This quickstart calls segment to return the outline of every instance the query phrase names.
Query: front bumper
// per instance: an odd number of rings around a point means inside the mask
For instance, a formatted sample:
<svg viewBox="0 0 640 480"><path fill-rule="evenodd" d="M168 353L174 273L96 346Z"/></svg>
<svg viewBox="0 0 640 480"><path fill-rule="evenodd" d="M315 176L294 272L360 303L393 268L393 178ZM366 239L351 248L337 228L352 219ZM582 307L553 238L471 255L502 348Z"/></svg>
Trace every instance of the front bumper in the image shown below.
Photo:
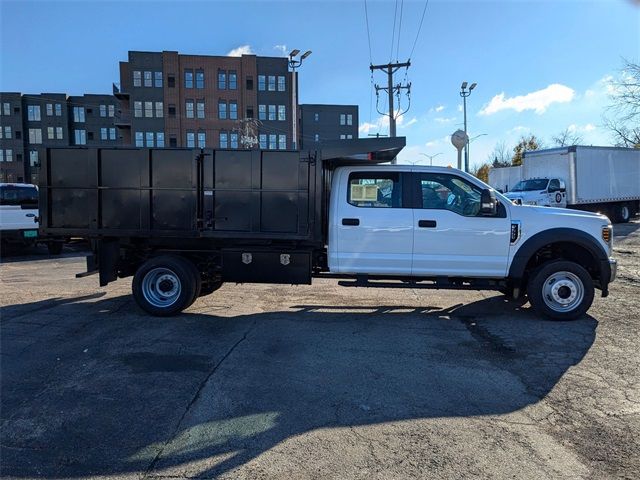
<svg viewBox="0 0 640 480"><path fill-rule="evenodd" d="M610 272L610 277L609 282L613 282L616 278L617 272L617 262L614 258L610 257L609 257L608 261L609 261Z"/></svg>

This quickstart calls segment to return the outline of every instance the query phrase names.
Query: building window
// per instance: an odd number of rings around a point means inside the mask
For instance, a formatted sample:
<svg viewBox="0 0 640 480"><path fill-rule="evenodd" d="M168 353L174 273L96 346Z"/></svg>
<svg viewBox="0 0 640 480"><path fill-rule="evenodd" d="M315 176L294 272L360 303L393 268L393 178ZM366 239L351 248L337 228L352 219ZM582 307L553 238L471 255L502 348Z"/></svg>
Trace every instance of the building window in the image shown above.
<svg viewBox="0 0 640 480"><path fill-rule="evenodd" d="M229 104L229 118L232 120L237 120L238 116L238 111L237 102L235 101L230 101Z"/></svg>
<svg viewBox="0 0 640 480"><path fill-rule="evenodd" d="M229 79L228 77L229 83L229 89L232 90L236 90L237 88L237 75L236 71L232 70L231 69L228 73Z"/></svg>
<svg viewBox="0 0 640 480"><path fill-rule="evenodd" d="M85 122L85 111L84 107L73 107L73 112L74 122Z"/></svg>
<svg viewBox="0 0 640 480"><path fill-rule="evenodd" d="M74 130L74 134L75 144L78 145L85 145L86 143L86 130L82 129L78 129L80 130Z"/></svg>
<svg viewBox="0 0 640 480"><path fill-rule="evenodd" d="M36 105L29 105L28 108L28 120L31 121L40 121L41 119L40 110L40 106Z"/></svg>
<svg viewBox="0 0 640 480"><path fill-rule="evenodd" d="M4 137L7 139L11 139L12 137L12 130L11 126L5 126L4 129Z"/></svg>
<svg viewBox="0 0 640 480"><path fill-rule="evenodd" d="M0 149L0 162L3 162L4 160L4 150ZM2 177L0 177L0 180L4 181L4 178ZM4 172L1 174L4 175Z"/></svg>
<svg viewBox="0 0 640 480"><path fill-rule="evenodd" d="M116 131L115 127L111 127L110 129L109 127L109 139L112 140L116 140Z"/></svg>
<svg viewBox="0 0 640 480"><path fill-rule="evenodd" d="M285 105L278 105L278 120L282 121L286 120L286 112Z"/></svg>
<svg viewBox="0 0 640 480"><path fill-rule="evenodd" d="M346 135L345 134L341 134L340 137L341 141L342 140L346 139Z"/></svg>
<svg viewBox="0 0 640 480"><path fill-rule="evenodd" d="M152 87L152 72L150 71L144 71L144 86L147 87Z"/></svg>
<svg viewBox="0 0 640 480"><path fill-rule="evenodd" d="M260 91L264 91L266 88L266 79L265 75L258 75L258 90Z"/></svg>
<svg viewBox="0 0 640 480"><path fill-rule="evenodd" d="M168 115L171 117L175 117L176 113L176 106L171 104L169 104L168 107Z"/></svg>
<svg viewBox="0 0 640 480"><path fill-rule="evenodd" d="M286 88L285 77L286 76L278 76L278 91L284 92Z"/></svg>
<svg viewBox="0 0 640 480"><path fill-rule="evenodd" d="M196 107L197 107L196 114L197 114L197 118L204 119L205 117L205 105L204 100L202 100L197 102Z"/></svg>
<svg viewBox="0 0 640 480"><path fill-rule="evenodd" d="M282 150L284 150L287 148L286 145L286 135L282 135L282 134L277 138L279 139L278 144L278 148Z"/></svg>
<svg viewBox="0 0 640 480"><path fill-rule="evenodd" d="M162 88L163 86L163 75L161 71L158 71L154 72L154 86L158 88Z"/></svg>
<svg viewBox="0 0 640 480"><path fill-rule="evenodd" d="M3 130L0 126L0 139L4 138L3 137Z"/></svg>
<svg viewBox="0 0 640 480"><path fill-rule="evenodd" d="M135 146L138 147L142 147L144 146L143 139L143 133L141 132L136 132L135 135Z"/></svg>
<svg viewBox="0 0 640 480"><path fill-rule="evenodd" d="M246 89L249 90L253 90L253 77L247 77L246 80Z"/></svg>
<svg viewBox="0 0 640 480"><path fill-rule="evenodd" d="M48 127L47 130L47 138L50 139L55 139L55 134L54 127Z"/></svg>
<svg viewBox="0 0 640 480"><path fill-rule="evenodd" d="M198 148L206 148L206 133L204 132L198 132L197 137L198 144Z"/></svg>
<svg viewBox="0 0 640 480"><path fill-rule="evenodd" d="M160 148L164 148L165 147L164 134L163 132L157 132L156 135L156 146Z"/></svg>
<svg viewBox="0 0 640 480"><path fill-rule="evenodd" d="M13 150L11 149L6 149L5 152L5 161L8 162L12 162L13 160Z"/></svg>
<svg viewBox="0 0 640 480"><path fill-rule="evenodd" d="M155 113L157 118L162 118L163 116L163 102L155 102Z"/></svg>
<svg viewBox="0 0 640 480"><path fill-rule="evenodd" d="M49 116L53 116L53 104L48 103L47 105L46 103L46 115Z"/></svg>
<svg viewBox="0 0 640 480"><path fill-rule="evenodd" d="M218 107L219 119L227 119L227 103L224 101L220 100L218 104Z"/></svg>
<svg viewBox="0 0 640 480"><path fill-rule="evenodd" d="M269 105L268 108L268 120L276 120L276 106L274 105Z"/></svg>
<svg viewBox="0 0 640 480"><path fill-rule="evenodd" d="M102 104L99 107L99 113L100 117L106 117L107 115L107 110L106 105Z"/></svg>
<svg viewBox="0 0 640 480"><path fill-rule="evenodd" d="M346 115L344 114L340 114L340 125L346 125Z"/></svg>
<svg viewBox="0 0 640 480"><path fill-rule="evenodd" d="M353 123L353 115L351 114L347 114L347 125L352 125Z"/></svg>
<svg viewBox="0 0 640 480"><path fill-rule="evenodd" d="M351 134L347 134L346 138L349 139L353 139L353 135Z"/></svg>
<svg viewBox="0 0 640 480"><path fill-rule="evenodd" d="M55 116L62 116L62 105L60 104L55 104Z"/></svg>
<svg viewBox="0 0 640 480"><path fill-rule="evenodd" d="M228 148L228 134L225 132L221 132L219 137L220 141L219 140L220 146L220 148Z"/></svg>
<svg viewBox="0 0 640 480"><path fill-rule="evenodd" d="M145 113L145 117L150 118L154 117L153 116L153 102L149 101L145 101L144 104Z"/></svg>
<svg viewBox="0 0 640 480"><path fill-rule="evenodd" d="M269 149L271 149L273 150L277 148L277 135L275 134L269 134Z"/></svg>
<svg viewBox="0 0 640 480"><path fill-rule="evenodd" d="M177 139L175 136L171 136L169 139L169 147L175 148L176 146L177 148Z"/></svg>
<svg viewBox="0 0 640 480"><path fill-rule="evenodd" d="M153 147L154 145L154 133L152 132L145 132L145 135L146 147Z"/></svg>
<svg viewBox="0 0 640 480"><path fill-rule="evenodd" d="M173 75L168 75L167 79L168 81L168 87L171 88L175 88L175 76Z"/></svg>
<svg viewBox="0 0 640 480"><path fill-rule="evenodd" d="M7 116L8 116L11 114L10 111L10 103L3 103L3 114Z"/></svg>
<svg viewBox="0 0 640 480"><path fill-rule="evenodd" d="M260 134L259 137L259 145L260 149L266 149L267 147L267 138L266 134Z"/></svg>
<svg viewBox="0 0 640 480"><path fill-rule="evenodd" d="M37 150L31 150L29 156L30 162L29 162L31 167L35 167L39 166L39 155Z"/></svg>
<svg viewBox="0 0 640 480"><path fill-rule="evenodd" d="M21 139L21 131L17 130L15 132L15 139Z"/></svg>
<svg viewBox="0 0 640 480"><path fill-rule="evenodd" d="M186 135L187 145L188 148L194 148L195 146L195 136L194 132L190 131L188 131Z"/></svg>
<svg viewBox="0 0 640 480"><path fill-rule="evenodd" d="M194 118L194 104L193 100L187 100L186 103L186 118Z"/></svg>
<svg viewBox="0 0 640 480"><path fill-rule="evenodd" d="M259 114L258 119L261 120L266 120L266 105L259 105Z"/></svg>
<svg viewBox="0 0 640 480"><path fill-rule="evenodd" d="M238 134L236 133L231 133L230 136L230 145L232 149L238 149Z"/></svg>
<svg viewBox="0 0 640 480"><path fill-rule="evenodd" d="M319 136L320 135L316 133L314 136L314 141L317 142L320 140Z"/></svg>
<svg viewBox="0 0 640 480"><path fill-rule="evenodd" d="M199 89L204 89L204 71L200 70L196 70L196 88Z"/></svg>
<svg viewBox="0 0 640 480"><path fill-rule="evenodd" d="M37 129L33 128L29 128L29 143L34 144L41 144L42 142L42 130L38 128Z"/></svg>
<svg viewBox="0 0 640 480"><path fill-rule="evenodd" d="M110 117L114 117L115 115L115 106L113 105L108 105L108 116Z"/></svg>
<svg viewBox="0 0 640 480"><path fill-rule="evenodd" d="M107 140L108 138L108 130L106 127L102 127L100 130L100 139L103 140Z"/></svg>
<svg viewBox="0 0 640 480"><path fill-rule="evenodd" d="M133 86L136 87L141 87L142 84L141 83L142 76L141 71L134 71L133 74Z"/></svg>
<svg viewBox="0 0 640 480"><path fill-rule="evenodd" d="M314 122L318 122L319 120L319 113L314 113Z"/></svg>
<svg viewBox="0 0 640 480"><path fill-rule="evenodd" d="M134 101L134 117L142 117L142 102L140 101Z"/></svg>
<svg viewBox="0 0 640 480"><path fill-rule="evenodd" d="M250 119L254 118L254 111L253 107L247 107L246 112L246 118Z"/></svg>
<svg viewBox="0 0 640 480"><path fill-rule="evenodd" d="M185 70L185 88L193 88L193 70Z"/></svg>
<svg viewBox="0 0 640 480"><path fill-rule="evenodd" d="M225 90L226 88L226 71L222 70L218 70L218 89L221 90Z"/></svg>
<svg viewBox="0 0 640 480"><path fill-rule="evenodd" d="M276 89L276 77L271 75L269 75L268 78L268 90L271 91L275 91Z"/></svg>
<svg viewBox="0 0 640 480"><path fill-rule="evenodd" d="M63 131L62 127L56 127L56 139L61 140L63 139Z"/></svg>

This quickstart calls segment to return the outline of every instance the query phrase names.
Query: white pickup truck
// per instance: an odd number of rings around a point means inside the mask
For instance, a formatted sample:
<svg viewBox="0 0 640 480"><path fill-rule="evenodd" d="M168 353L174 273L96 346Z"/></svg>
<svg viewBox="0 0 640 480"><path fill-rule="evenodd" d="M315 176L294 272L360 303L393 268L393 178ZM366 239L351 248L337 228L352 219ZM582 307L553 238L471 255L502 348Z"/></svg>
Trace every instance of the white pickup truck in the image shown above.
<svg viewBox="0 0 640 480"><path fill-rule="evenodd" d="M36 185L16 183L0 183L0 237L3 244L34 245L38 240L38 225L37 221L38 211L38 191Z"/></svg>
<svg viewBox="0 0 640 480"><path fill-rule="evenodd" d="M396 156L405 139L351 140L338 147L320 152L271 152L263 151L118 149L51 150L44 167L47 178L58 179L41 185L42 234L89 237L95 250L87 259L87 270L78 277L99 273L100 285L133 275L133 294L140 307L154 315L173 315L185 309L199 297L214 292L223 282L254 283L311 284L313 278L352 278L359 285L499 290L515 299L526 294L535 310L553 319L574 319L584 314L592 303L596 287L606 296L616 273L616 263L612 256L612 227L608 217L595 213L515 204L472 175L450 168L395 165L380 165Z"/></svg>

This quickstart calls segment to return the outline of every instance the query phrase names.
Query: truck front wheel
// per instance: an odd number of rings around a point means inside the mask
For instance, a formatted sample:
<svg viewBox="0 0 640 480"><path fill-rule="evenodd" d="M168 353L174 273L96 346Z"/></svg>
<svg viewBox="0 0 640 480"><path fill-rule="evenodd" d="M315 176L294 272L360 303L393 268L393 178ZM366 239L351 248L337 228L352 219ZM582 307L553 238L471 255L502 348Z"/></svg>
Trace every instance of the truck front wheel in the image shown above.
<svg viewBox="0 0 640 480"><path fill-rule="evenodd" d="M536 311L554 320L573 320L585 314L592 304L594 296L593 280L587 271L577 263L562 260L552 261L544 264L535 271L531 277L528 286L528 296L531 304Z"/></svg>
<svg viewBox="0 0 640 480"><path fill-rule="evenodd" d="M179 313L190 306L197 297L200 288L198 271L189 260L178 256L166 255L152 258L140 266L134 276L132 287L133 295L138 305L147 312L155 316L171 316Z"/></svg>

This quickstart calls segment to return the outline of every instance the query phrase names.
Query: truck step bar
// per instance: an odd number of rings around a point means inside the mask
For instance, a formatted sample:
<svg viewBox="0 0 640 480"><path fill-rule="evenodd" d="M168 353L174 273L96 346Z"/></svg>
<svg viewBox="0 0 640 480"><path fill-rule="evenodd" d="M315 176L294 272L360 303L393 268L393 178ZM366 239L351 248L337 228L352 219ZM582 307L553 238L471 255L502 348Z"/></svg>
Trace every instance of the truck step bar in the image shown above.
<svg viewBox="0 0 640 480"><path fill-rule="evenodd" d="M498 290L505 287L506 283L504 279L476 278L446 277L409 277L377 275L357 275L341 274L321 273L314 275L314 278L338 279L343 281L339 282L339 286L352 287L385 288L408 288L441 289L494 290Z"/></svg>

